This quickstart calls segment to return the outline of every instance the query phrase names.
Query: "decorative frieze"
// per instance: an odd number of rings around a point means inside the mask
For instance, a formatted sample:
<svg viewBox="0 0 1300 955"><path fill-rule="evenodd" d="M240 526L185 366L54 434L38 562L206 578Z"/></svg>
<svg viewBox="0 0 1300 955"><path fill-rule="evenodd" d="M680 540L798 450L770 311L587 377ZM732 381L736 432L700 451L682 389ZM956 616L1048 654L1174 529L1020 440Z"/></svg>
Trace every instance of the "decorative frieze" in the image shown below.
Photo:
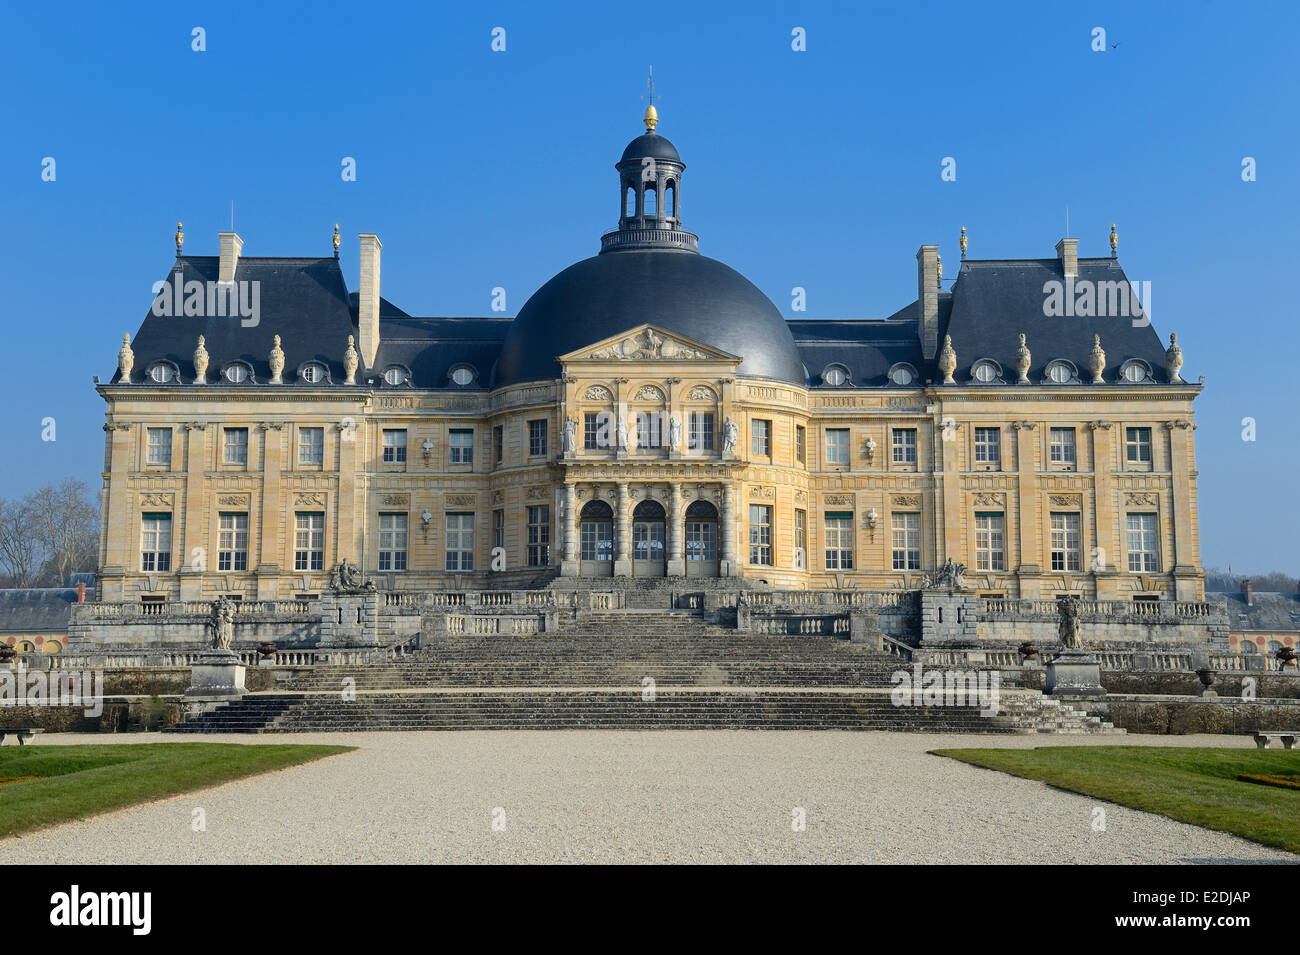
<svg viewBox="0 0 1300 955"><path fill-rule="evenodd" d="M591 385L586 390L584 394L584 400L596 402L608 402L613 400L612 394L608 388L600 385Z"/></svg>
<svg viewBox="0 0 1300 955"><path fill-rule="evenodd" d="M448 494L445 499L446 506L451 507L474 507L476 504L476 495L472 494Z"/></svg>
<svg viewBox="0 0 1300 955"><path fill-rule="evenodd" d="M1051 506L1064 508L1081 509L1081 497L1077 495L1049 495L1049 502Z"/></svg>
<svg viewBox="0 0 1300 955"><path fill-rule="evenodd" d="M687 396L687 400L696 401L716 401L717 397L714 391L707 386L703 385L696 385L690 391Z"/></svg>
<svg viewBox="0 0 1300 955"><path fill-rule="evenodd" d="M922 495L893 495L891 499L892 506L896 508L918 508L922 506Z"/></svg>
<svg viewBox="0 0 1300 955"><path fill-rule="evenodd" d="M664 394L660 389L652 385L645 385L638 390L634 396L634 400L643 401L658 402L662 403L664 400Z"/></svg>
<svg viewBox="0 0 1300 955"><path fill-rule="evenodd" d="M381 502L384 506L397 507L409 507L410 503L410 494L387 494L382 497Z"/></svg>
<svg viewBox="0 0 1300 955"><path fill-rule="evenodd" d="M1126 503L1130 506L1154 506L1158 504L1158 495L1153 493L1129 493L1126 498Z"/></svg>
<svg viewBox="0 0 1300 955"><path fill-rule="evenodd" d="M326 500L325 493L299 493L295 499L295 506L304 507L302 506L324 507Z"/></svg>
<svg viewBox="0 0 1300 955"><path fill-rule="evenodd" d="M823 496L823 503L827 506L844 506L853 507L855 500L855 496L851 493L847 494L828 494Z"/></svg>
<svg viewBox="0 0 1300 955"><path fill-rule="evenodd" d="M227 507L240 507L247 508L249 505L249 495L245 494L230 494L226 495L219 495L217 499L218 506Z"/></svg>
<svg viewBox="0 0 1300 955"><path fill-rule="evenodd" d="M973 502L975 506L1005 506L1005 494L997 493L983 492L985 493L976 493L973 498Z"/></svg>
<svg viewBox="0 0 1300 955"><path fill-rule="evenodd" d="M140 505L144 507L172 507L174 504L174 494L170 492L151 492L140 494Z"/></svg>
<svg viewBox="0 0 1300 955"><path fill-rule="evenodd" d="M750 497L754 499L767 500L775 499L776 495L775 487L771 486L755 486L750 488Z"/></svg>

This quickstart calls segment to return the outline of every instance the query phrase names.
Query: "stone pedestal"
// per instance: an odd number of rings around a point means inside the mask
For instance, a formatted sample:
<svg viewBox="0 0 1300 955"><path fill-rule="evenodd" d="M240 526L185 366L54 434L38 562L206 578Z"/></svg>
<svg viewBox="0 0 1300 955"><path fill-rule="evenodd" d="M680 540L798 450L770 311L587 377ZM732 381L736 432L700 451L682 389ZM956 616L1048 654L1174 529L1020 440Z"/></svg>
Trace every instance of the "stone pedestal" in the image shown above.
<svg viewBox="0 0 1300 955"><path fill-rule="evenodd" d="M211 649L203 652L192 667L191 685L183 695L187 700L196 701L236 698L245 694L245 668L236 654L229 650Z"/></svg>
<svg viewBox="0 0 1300 955"><path fill-rule="evenodd" d="M630 559L623 558L619 558L614 561L614 577L630 577L632 572L632 563Z"/></svg>
<svg viewBox="0 0 1300 955"><path fill-rule="evenodd" d="M1084 650L1065 649L1046 664L1046 678L1045 693L1054 696L1085 697L1103 697L1107 694L1100 682L1100 667L1097 658Z"/></svg>
<svg viewBox="0 0 1300 955"><path fill-rule="evenodd" d="M566 559L561 560L560 569L560 577L577 577L579 572L579 565L577 560Z"/></svg>
<svg viewBox="0 0 1300 955"><path fill-rule="evenodd" d="M686 573L685 558L670 558L666 564L666 577L684 577Z"/></svg>

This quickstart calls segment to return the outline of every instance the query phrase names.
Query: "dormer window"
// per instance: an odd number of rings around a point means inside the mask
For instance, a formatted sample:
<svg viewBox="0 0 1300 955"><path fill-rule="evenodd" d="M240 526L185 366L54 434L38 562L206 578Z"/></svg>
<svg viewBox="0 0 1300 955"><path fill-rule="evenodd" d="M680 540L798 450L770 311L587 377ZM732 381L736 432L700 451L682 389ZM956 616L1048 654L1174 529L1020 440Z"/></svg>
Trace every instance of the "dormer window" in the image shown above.
<svg viewBox="0 0 1300 955"><path fill-rule="evenodd" d="M997 363L989 359L982 359L973 364L971 375L974 380L981 383L995 383L1001 376L1001 369Z"/></svg>
<svg viewBox="0 0 1300 955"><path fill-rule="evenodd" d="M1058 359L1049 363L1046 369L1045 376L1046 380L1055 384L1078 383L1077 369L1070 362Z"/></svg>
<svg viewBox="0 0 1300 955"><path fill-rule="evenodd" d="M917 378L916 370L909 364L905 363L897 363L889 369L888 378L890 383L897 386L905 386L913 384Z"/></svg>
<svg viewBox="0 0 1300 955"><path fill-rule="evenodd" d="M178 375L175 366L168 362L164 362L160 361L153 364L149 369L149 378L155 383L169 383L177 379Z"/></svg>
<svg viewBox="0 0 1300 955"><path fill-rule="evenodd" d="M838 387L843 386L849 383L850 377L847 368L840 364L833 364L827 366L823 371L821 376L824 383L833 387Z"/></svg>
<svg viewBox="0 0 1300 955"><path fill-rule="evenodd" d="M477 377L477 372L472 366L461 364L453 367L449 372L449 378L457 386L464 387L473 383Z"/></svg>
<svg viewBox="0 0 1300 955"><path fill-rule="evenodd" d="M227 382L237 384L246 382L251 380L252 376L251 368L246 363L240 362L232 362L226 366L223 372L223 377Z"/></svg>
<svg viewBox="0 0 1300 955"><path fill-rule="evenodd" d="M383 377L386 384L392 386L399 386L408 383L410 378L410 374L408 370L401 366L394 365L387 368L383 373Z"/></svg>
<svg viewBox="0 0 1300 955"><path fill-rule="evenodd" d="M1151 380L1151 372L1149 366L1143 361L1136 359L1131 359L1122 365L1120 371L1121 380L1128 383L1142 383Z"/></svg>
<svg viewBox="0 0 1300 955"><path fill-rule="evenodd" d="M303 365L299 373L301 378L304 382L313 384L323 382L327 377L327 370L323 364L318 362L310 362Z"/></svg>

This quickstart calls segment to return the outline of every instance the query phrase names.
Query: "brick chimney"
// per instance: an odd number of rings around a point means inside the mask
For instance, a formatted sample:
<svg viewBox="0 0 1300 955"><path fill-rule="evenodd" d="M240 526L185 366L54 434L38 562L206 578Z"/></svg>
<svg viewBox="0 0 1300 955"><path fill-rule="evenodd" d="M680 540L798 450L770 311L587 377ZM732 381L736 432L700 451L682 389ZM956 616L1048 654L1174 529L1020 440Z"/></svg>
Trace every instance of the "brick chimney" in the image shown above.
<svg viewBox="0 0 1300 955"><path fill-rule="evenodd" d="M233 283L238 262L242 249L242 239L236 232L219 232L219 271L218 282L224 284Z"/></svg>
<svg viewBox="0 0 1300 955"><path fill-rule="evenodd" d="M1251 582L1249 578L1244 578L1241 582L1241 592L1244 598L1244 601L1247 606L1253 606L1253 590Z"/></svg>
<svg viewBox="0 0 1300 955"><path fill-rule="evenodd" d="M938 295L939 291L938 272L938 245L922 245L917 253L918 271L918 333L924 358L933 360L938 350Z"/></svg>
<svg viewBox="0 0 1300 955"><path fill-rule="evenodd" d="M76 585L77 599L77 603L84 603L86 594L86 586L84 582L78 582Z"/></svg>
<svg viewBox="0 0 1300 955"><path fill-rule="evenodd" d="M1059 240L1056 246L1056 250L1063 267L1063 274L1067 277L1077 277L1078 273L1077 254L1078 239L1065 237Z"/></svg>
<svg viewBox="0 0 1300 955"><path fill-rule="evenodd" d="M360 257L360 279L358 296L359 350L366 369L374 365L379 342L380 260L382 245L377 235L364 233L359 235Z"/></svg>

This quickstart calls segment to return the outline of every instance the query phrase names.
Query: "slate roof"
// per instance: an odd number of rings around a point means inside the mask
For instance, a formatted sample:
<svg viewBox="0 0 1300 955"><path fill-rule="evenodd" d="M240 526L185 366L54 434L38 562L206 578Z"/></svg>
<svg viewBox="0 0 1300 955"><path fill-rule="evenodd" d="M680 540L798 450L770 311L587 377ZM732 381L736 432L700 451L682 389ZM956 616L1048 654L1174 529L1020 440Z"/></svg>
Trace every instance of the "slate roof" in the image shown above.
<svg viewBox="0 0 1300 955"><path fill-rule="evenodd" d="M71 614L72 605L78 601L76 588L27 588L23 589L0 589L0 633L39 631L66 631Z"/></svg>
<svg viewBox="0 0 1300 955"><path fill-rule="evenodd" d="M417 317L381 298L381 340L374 371L358 373L359 386L385 387L380 373L391 364L403 365L413 373L408 387L474 391L522 380L541 380L557 374L553 357L647 321L744 357L740 371L797 381L806 375L810 388L826 387L820 376L829 363L845 364L853 387L885 386L890 366L903 361L917 369L916 387L941 380L936 361L921 358L915 300L884 319L787 320L739 273L697 254L674 252L623 252L586 259L546 284L523 311L545 313L543 321L520 322L507 317ZM295 370L308 359L325 362L337 387L345 380L342 359L348 334L357 335L357 305L334 258L244 258L239 259L235 280L260 282L260 323L244 328L238 318L159 317L149 312L132 341L135 358L133 381L142 381L151 361L167 358L180 368L181 387L193 381L192 357L198 334L204 334L210 361L206 379L215 384L225 363L238 358L253 365L254 382L220 387L257 388L270 378L268 359L273 334L280 334L286 358L284 381L300 385ZM1151 325L1134 325L1131 318L1049 317L1043 314L1044 282L1064 279L1059 259L964 260L951 289L939 293L939 336L951 335L958 360L955 382L968 385L975 360L988 357L1002 365L1004 381L1013 381L1018 334L1025 332L1032 357L1029 379L1038 386L1051 359L1071 361L1085 381L1093 334L1099 334L1107 357L1105 379L1115 384L1122 362L1134 357L1147 362L1157 382L1165 382L1164 345ZM1079 281L1128 281L1116 259L1080 258ZM183 281L216 282L218 256L179 258ZM463 390L448 379L450 369L462 362L475 368L477 379Z"/></svg>
<svg viewBox="0 0 1300 955"><path fill-rule="evenodd" d="M238 316L210 317L158 316L151 307L131 343L135 358L132 381L143 381L151 362L165 358L179 366L182 386L193 382L195 375L192 359L199 334L204 336L209 359L206 380L217 383L222 367L231 360L246 360L253 368L253 382L235 386L222 381L221 387L255 387L270 380L269 357L274 335L279 334L286 361L283 377L286 382L299 384L295 370L307 360L320 360L329 368L332 382L341 384L346 376L341 365L348 334L357 335L356 316L349 307L346 286L336 258L265 258L241 256L235 274L235 282L258 282L260 309L256 326L245 327ZM219 257L184 257L177 260L184 282L217 282ZM174 270L163 277L174 284Z"/></svg>
<svg viewBox="0 0 1300 955"><path fill-rule="evenodd" d="M1238 592L1222 593L1207 593L1207 600L1221 600L1226 603L1229 626L1232 631L1266 630L1271 631L1300 631L1300 594L1272 592L1253 592L1251 606L1246 605L1244 595Z"/></svg>
<svg viewBox="0 0 1300 955"><path fill-rule="evenodd" d="M1050 317L1044 314L1044 283L1064 280L1062 265L1058 258L1023 260L964 260L951 290L951 313L946 323L941 322L940 337L950 334L957 359L956 384L970 383L973 362L981 358L991 358L1002 366L1005 381L1015 381L1014 365L1019 333L1025 333L1031 355L1030 382L1042 382L1046 365L1053 359L1066 359L1075 365L1083 381L1089 380L1087 367L1095 333L1099 335L1106 355L1105 381L1115 383L1121 364L1132 357L1146 361L1158 382L1167 381L1164 369L1165 349L1150 322L1135 327L1131 317ZM1128 282L1119 261L1109 258L1079 258L1077 282ZM934 370L935 381L943 378Z"/></svg>

